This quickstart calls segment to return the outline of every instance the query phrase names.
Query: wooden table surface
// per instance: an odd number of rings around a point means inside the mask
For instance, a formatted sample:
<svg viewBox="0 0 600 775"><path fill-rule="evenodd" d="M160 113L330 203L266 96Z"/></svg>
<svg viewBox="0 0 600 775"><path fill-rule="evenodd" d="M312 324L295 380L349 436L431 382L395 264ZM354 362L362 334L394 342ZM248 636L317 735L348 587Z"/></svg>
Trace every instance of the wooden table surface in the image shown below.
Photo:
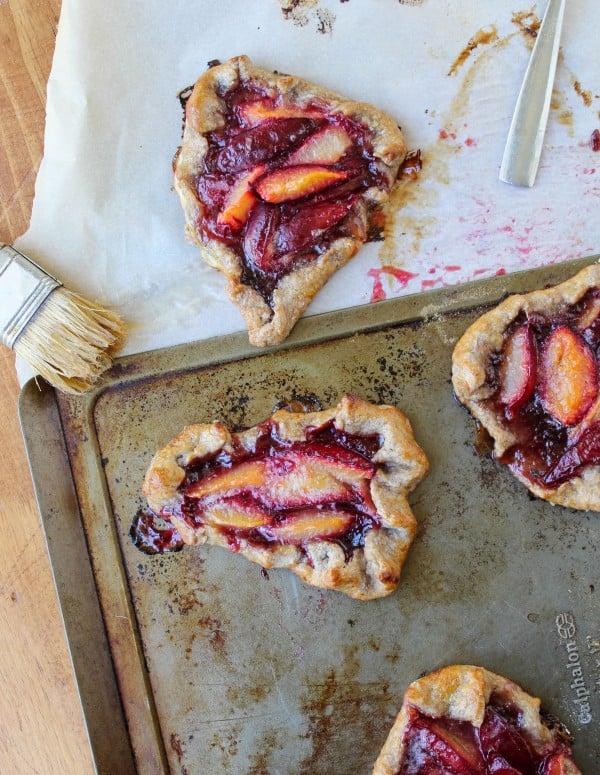
<svg viewBox="0 0 600 775"><path fill-rule="evenodd" d="M0 773L7 775L31 775L36 773L85 775L94 772L73 674L19 426L17 407L19 387L16 379L12 352L0 345L0 442L2 449L0 480ZM28 228L36 177L43 150L46 84L52 60L61 0L0 0L0 243L10 243Z"/></svg>

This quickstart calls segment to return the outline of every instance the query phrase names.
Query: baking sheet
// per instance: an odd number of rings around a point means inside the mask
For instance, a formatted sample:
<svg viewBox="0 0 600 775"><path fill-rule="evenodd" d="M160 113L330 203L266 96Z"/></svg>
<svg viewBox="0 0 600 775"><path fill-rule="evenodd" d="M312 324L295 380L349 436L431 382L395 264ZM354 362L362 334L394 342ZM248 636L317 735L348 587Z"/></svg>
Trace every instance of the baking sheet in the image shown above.
<svg viewBox="0 0 600 775"><path fill-rule="evenodd" d="M445 663L475 663L510 677L544 700L544 706L563 720L575 736L575 753L584 775L595 775L600 757L600 606L597 574L600 524L597 514L564 509L531 498L504 468L474 452L474 422L452 397L449 363L454 343L474 317L509 291L531 289L566 278L582 264L577 262L303 319L285 344L264 352L248 347L245 335L233 335L120 359L96 392L84 398L62 396L29 382L20 396L23 430L98 771L114 774L133 771L132 755L140 772L264 775L368 774L398 710L408 682ZM407 413L432 469L410 498L419 528L397 591L383 600L363 602L309 587L288 571L268 571L220 548L201 547L161 556L142 555L127 537L132 516L143 504L139 489L152 454L186 424L221 419L233 428L247 427L265 418L282 398L313 395L328 407L348 390L372 401L396 404Z"/></svg>

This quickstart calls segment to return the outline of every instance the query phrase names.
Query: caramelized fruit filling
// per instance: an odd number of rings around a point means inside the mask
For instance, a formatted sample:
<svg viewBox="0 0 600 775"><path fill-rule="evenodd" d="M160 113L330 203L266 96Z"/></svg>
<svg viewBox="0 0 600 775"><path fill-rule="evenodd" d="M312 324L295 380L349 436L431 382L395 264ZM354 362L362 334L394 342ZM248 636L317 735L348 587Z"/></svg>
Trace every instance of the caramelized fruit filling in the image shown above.
<svg viewBox="0 0 600 775"><path fill-rule="evenodd" d="M586 294L580 302L552 319L536 314L518 317L507 332L503 351L493 364L491 380L496 391L492 402L518 440L500 459L513 470L545 488L554 488L581 474L586 467L600 464L600 289L593 289Z"/></svg>
<svg viewBox="0 0 600 775"><path fill-rule="evenodd" d="M253 450L238 449L231 454L222 452L215 457L197 461L188 466L180 489L184 496L182 515L193 526L208 524L224 533L232 550L237 548L241 539L259 545L267 545L273 542L303 546L310 540L329 540L341 544L347 555L363 543L366 530L378 524L376 510L371 500L369 484L377 469L371 458L379 445L379 438L353 436L336 430L332 424L320 429L309 429L305 441L284 442L278 437L276 425L266 422Z"/></svg>
<svg viewBox="0 0 600 775"><path fill-rule="evenodd" d="M278 279L292 268L324 252L335 238L345 236L366 239L362 223L353 214L354 206L363 191L372 185L387 190L388 183L377 169L367 127L341 114L328 113L325 106L316 104L299 107L244 85L239 85L221 96L225 109L225 128L207 134L208 148L203 169L196 181L197 194L204 207L204 216L198 226L201 238L220 240L238 255L244 266L244 282L254 287L268 301Z"/></svg>
<svg viewBox="0 0 600 775"><path fill-rule="evenodd" d="M492 695L480 728L474 727L470 722L453 720L449 718L432 718L413 708L409 708L409 719L403 741L405 748L402 766L396 775L576 775L579 771L573 762L567 741L557 732L554 744L537 746L530 740L522 727L519 712Z"/></svg>
<svg viewBox="0 0 600 775"><path fill-rule="evenodd" d="M356 548L363 545L366 532L381 525L370 495L370 482L378 469L372 458L380 446L379 436L355 435L338 430L331 423L321 428L307 428L304 441L287 442L279 439L276 424L265 422L252 450L239 445L230 452L221 451L217 455L194 460L184 468L185 474L179 490L183 497L180 516L193 528L209 526L225 535L230 549L236 552L241 541L258 546L273 544L292 544L303 550L309 541L328 540L341 545L348 560ZM143 524L131 530L140 533ZM169 521L168 513L159 516Z"/></svg>
<svg viewBox="0 0 600 775"><path fill-rule="evenodd" d="M170 552L183 550L184 543L176 528L161 519L149 508L141 508L135 515L130 526L129 535L136 547L147 554L164 554Z"/></svg>

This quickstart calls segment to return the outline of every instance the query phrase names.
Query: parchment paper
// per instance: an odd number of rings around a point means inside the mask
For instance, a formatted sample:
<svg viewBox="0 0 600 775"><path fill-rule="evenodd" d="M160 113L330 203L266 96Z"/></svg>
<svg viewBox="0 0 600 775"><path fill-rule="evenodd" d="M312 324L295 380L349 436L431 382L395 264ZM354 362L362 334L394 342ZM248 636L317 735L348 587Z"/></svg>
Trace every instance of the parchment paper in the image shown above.
<svg viewBox="0 0 600 775"><path fill-rule="evenodd" d="M591 135L600 125L600 49L597 44L597 0L570 0L566 12L554 97L540 170L534 189L514 188L499 181L498 172L510 120L533 41L532 33L546 4L503 0L483 4L477 0L355 0L292 2L281 0L221 0L167 3L162 0L63 0L56 50L48 88L45 153L37 181L31 226L17 245L74 290L116 308L128 321L127 354L245 329L240 314L226 298L222 276L202 262L196 249L183 239L183 215L171 184L171 161L180 141L182 116L177 94L204 71L208 61L245 53L261 66L300 75L357 99L369 101L391 113L402 127L410 149L421 149L424 167L417 181L403 183L395 194L390 233L384 242L367 245L316 297L307 315L590 254L600 250L599 197L600 154L592 149Z"/></svg>

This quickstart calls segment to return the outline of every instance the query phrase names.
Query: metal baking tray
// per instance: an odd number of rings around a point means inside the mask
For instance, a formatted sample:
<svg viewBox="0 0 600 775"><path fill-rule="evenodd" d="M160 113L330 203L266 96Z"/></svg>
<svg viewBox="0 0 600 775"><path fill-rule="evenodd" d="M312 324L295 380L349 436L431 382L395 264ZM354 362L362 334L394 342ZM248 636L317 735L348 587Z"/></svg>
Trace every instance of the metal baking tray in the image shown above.
<svg viewBox="0 0 600 775"><path fill-rule="evenodd" d="M502 466L474 451L475 423L453 397L450 374L453 345L474 318L509 292L531 290L566 278L594 258L303 319L285 344L264 351L249 347L245 333L119 359L96 391L84 397L68 397L30 381L19 398L22 427L97 772L263 775L368 775L397 712L406 686L423 673L449 663L477 663L518 681L571 729L583 775L597 775L600 756L600 586L598 578L600 515L561 508L533 498ZM346 391L399 407L410 417L416 437L430 459L431 472L410 497L420 527L395 594L369 603L309 587L287 570L264 570L218 547L187 548L174 554L147 556L134 547L128 535L131 519L144 502L139 491L152 454L187 424L220 419L236 430L264 419L282 399L311 395L329 407Z"/></svg>

